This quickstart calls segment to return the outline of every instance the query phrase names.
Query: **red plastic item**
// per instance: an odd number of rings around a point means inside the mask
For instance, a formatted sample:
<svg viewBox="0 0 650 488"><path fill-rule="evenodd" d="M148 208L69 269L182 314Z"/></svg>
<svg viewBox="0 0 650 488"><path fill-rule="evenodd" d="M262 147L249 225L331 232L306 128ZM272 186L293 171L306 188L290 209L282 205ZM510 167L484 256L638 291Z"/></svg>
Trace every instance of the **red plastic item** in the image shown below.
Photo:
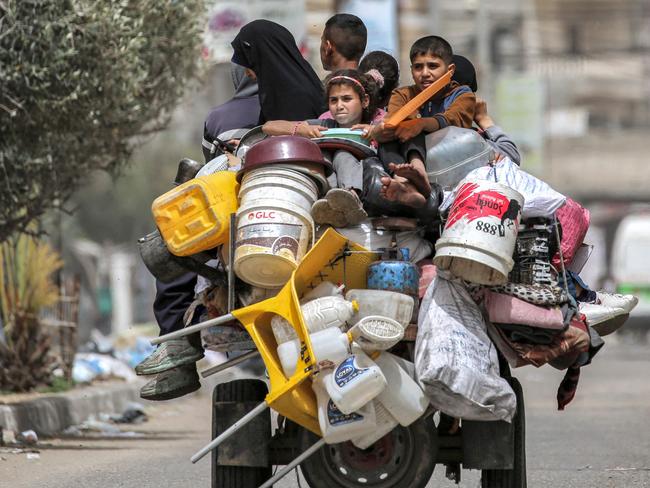
<svg viewBox="0 0 650 488"><path fill-rule="evenodd" d="M589 211L570 198L567 198L565 205L558 209L556 213L557 218L562 228L561 247L565 266L570 265L577 251L583 242L590 223L590 215ZM560 265L560 255L558 251L553 257L551 261L556 268Z"/></svg>

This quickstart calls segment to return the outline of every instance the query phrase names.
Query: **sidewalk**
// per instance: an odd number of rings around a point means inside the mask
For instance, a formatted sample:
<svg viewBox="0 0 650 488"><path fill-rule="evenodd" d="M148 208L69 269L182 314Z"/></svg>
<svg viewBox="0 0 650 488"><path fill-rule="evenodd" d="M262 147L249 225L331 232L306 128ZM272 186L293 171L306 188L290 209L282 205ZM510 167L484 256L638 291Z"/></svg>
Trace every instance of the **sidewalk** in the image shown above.
<svg viewBox="0 0 650 488"><path fill-rule="evenodd" d="M77 388L63 393L49 394L23 400L17 395L16 401L11 398L15 395L0 396L0 428L21 432L29 429L33 430L40 436L52 436L72 425L80 424L91 416L97 416L101 413L119 413L123 411L129 402L141 402L139 395L139 390L142 385L140 381L132 382L102 382L91 386Z"/></svg>

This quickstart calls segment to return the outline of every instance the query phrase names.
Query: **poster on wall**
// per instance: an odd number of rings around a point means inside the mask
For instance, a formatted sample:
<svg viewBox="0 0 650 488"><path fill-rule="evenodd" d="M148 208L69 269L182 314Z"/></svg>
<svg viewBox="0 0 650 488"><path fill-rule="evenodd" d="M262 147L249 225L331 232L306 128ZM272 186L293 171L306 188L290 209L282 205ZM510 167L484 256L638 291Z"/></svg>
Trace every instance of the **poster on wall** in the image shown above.
<svg viewBox="0 0 650 488"><path fill-rule="evenodd" d="M495 96L495 110L499 124L513 139L522 153L522 165L526 171L538 174L543 170L544 116L544 99L545 93L543 81L537 76L524 74L504 74L497 77Z"/></svg>
<svg viewBox="0 0 650 488"><path fill-rule="evenodd" d="M229 62L232 55L232 48L230 44L237 34L242 26L255 19L266 19L279 23L288 29L293 35L302 53L306 55L307 46L305 22L305 0L249 0L245 2L225 0L208 3L208 17L203 35L202 56L207 62L216 64Z"/></svg>
<svg viewBox="0 0 650 488"><path fill-rule="evenodd" d="M339 2L338 12L353 14L361 18L368 30L368 41L366 53L376 50L384 51L389 53L394 56L398 56L399 52L398 39L397 14L397 0L344 0Z"/></svg>

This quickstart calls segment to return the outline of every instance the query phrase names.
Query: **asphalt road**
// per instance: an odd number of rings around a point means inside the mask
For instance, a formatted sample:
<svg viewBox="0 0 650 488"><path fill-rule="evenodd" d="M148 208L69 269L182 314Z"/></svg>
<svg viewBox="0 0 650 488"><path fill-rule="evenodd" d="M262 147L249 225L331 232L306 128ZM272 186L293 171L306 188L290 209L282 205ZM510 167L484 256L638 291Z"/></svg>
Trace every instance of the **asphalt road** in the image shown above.
<svg viewBox="0 0 650 488"><path fill-rule="evenodd" d="M528 479L530 488L618 487L631 488L650 487L650 346L612 338L590 366L583 371L577 396L564 412L555 411L556 388L564 374L549 367L538 369L528 367L515 371L523 383L527 404L527 433ZM25 453L0 452L0 485L15 488L111 488L210 487L210 467L207 458L193 466L188 459L197 449L209 441L210 418L208 388L204 388L205 393L181 400L148 406L150 421L140 425L123 427L141 433L143 437L63 439L46 440L48 446L40 447L39 459L28 459ZM476 488L479 484L479 472L464 471L460 487ZM442 469L437 469L428 487L453 487L453 483L444 478ZM293 473L275 487L282 488L298 488L297 476Z"/></svg>

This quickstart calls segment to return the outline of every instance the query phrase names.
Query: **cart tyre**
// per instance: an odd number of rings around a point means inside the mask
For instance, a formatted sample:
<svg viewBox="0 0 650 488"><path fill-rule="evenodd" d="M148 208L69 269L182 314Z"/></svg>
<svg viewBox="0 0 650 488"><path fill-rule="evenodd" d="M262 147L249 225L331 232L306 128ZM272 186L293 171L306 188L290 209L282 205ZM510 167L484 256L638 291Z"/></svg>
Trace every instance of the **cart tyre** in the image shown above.
<svg viewBox="0 0 650 488"><path fill-rule="evenodd" d="M272 476L272 467L222 466L218 464L218 449L212 449L212 469L211 484L212 488L257 488ZM241 379L219 384L214 388L213 403L218 402L236 401L263 402L268 391L266 385L263 381L254 379ZM213 411L212 434L213 439L217 434L216 429L217 425ZM256 442L269 442L271 435L269 431L269 439L256 439ZM259 415L271 415L268 411Z"/></svg>
<svg viewBox="0 0 650 488"><path fill-rule="evenodd" d="M301 464L301 471L310 488L359 488L365 486L376 488L424 488L430 479L434 470L438 447L437 431L431 415L420 419L408 427L397 426L393 431L366 450L357 449L351 442L326 445ZM351 464L341 463L341 459L352 459L356 456L356 460L378 450L379 461L376 468L369 467L368 463ZM301 438L301 452L320 438L304 429ZM387 447L382 455L381 447ZM392 447L388 447L386 443L392 443ZM385 455L389 451L393 455Z"/></svg>
<svg viewBox="0 0 650 488"><path fill-rule="evenodd" d="M513 420L514 430L514 464L513 469L509 470L504 469L502 470L496 469L482 470L481 488L527 488L526 460L525 435L525 407L522 387L518 380L512 376L508 380L515 393L517 402L517 410Z"/></svg>

